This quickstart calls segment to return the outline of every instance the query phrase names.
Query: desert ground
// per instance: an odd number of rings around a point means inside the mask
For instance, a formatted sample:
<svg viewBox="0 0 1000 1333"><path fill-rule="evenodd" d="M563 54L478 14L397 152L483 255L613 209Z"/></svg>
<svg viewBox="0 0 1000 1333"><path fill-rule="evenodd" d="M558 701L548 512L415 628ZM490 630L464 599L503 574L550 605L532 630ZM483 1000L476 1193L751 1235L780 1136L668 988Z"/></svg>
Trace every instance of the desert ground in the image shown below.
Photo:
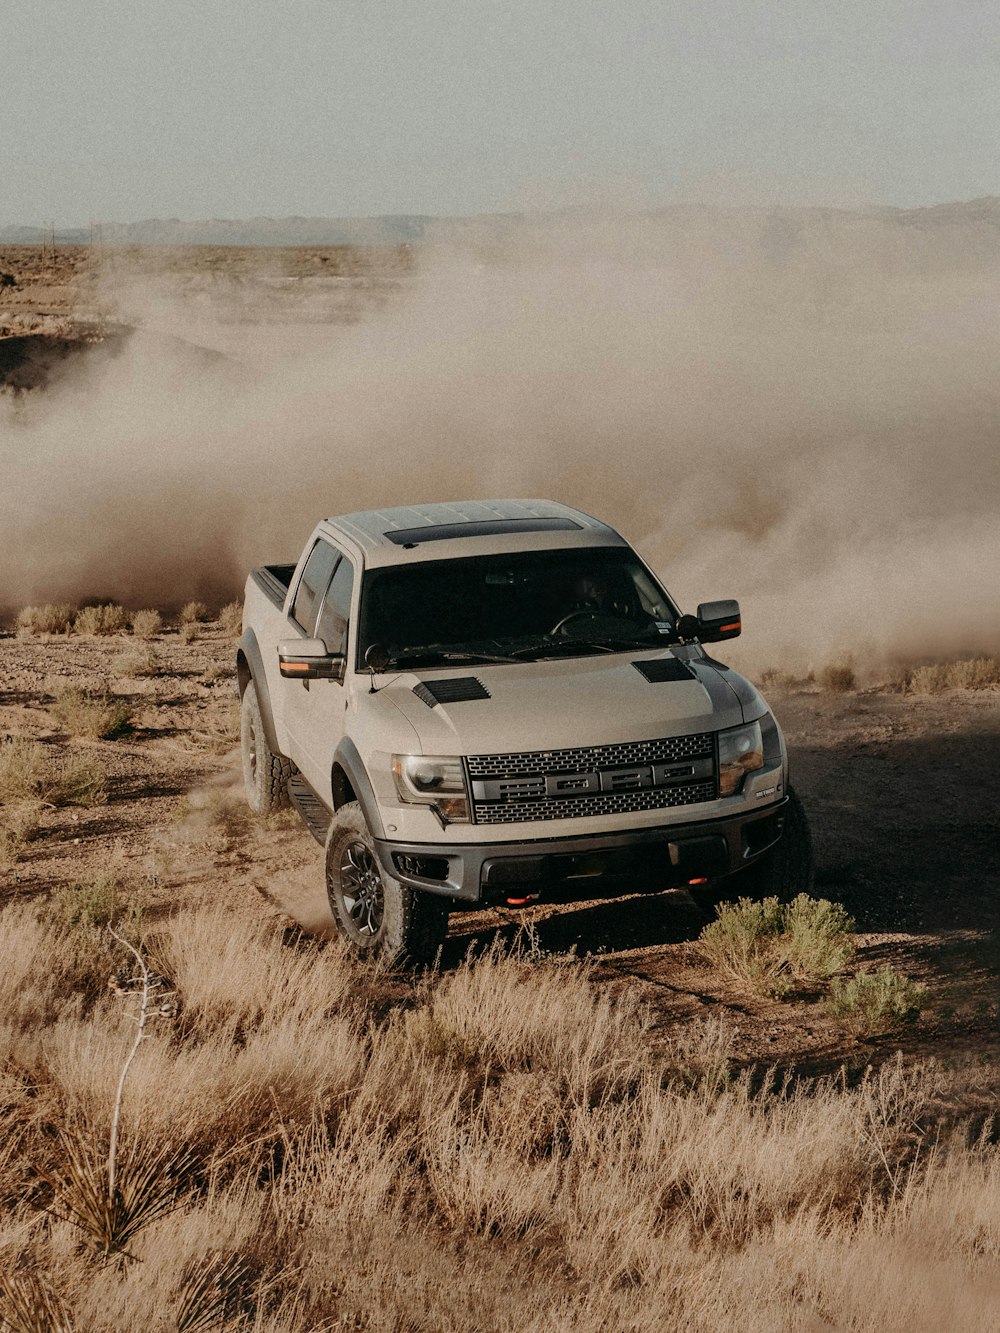
<svg viewBox="0 0 1000 1333"><path fill-rule="evenodd" d="M160 606L139 635L134 606L104 626L69 607L57 632L12 604L0 634L0 911L7 933L0 1053L4 1147L0 1149L0 1325L22 1329L626 1329L1000 1329L1000 1172L995 1115L1000 1103L1000 686L996 661L869 672L758 673L790 746L793 780L811 820L816 856L815 895L847 910L831 964L756 970L711 944L712 913L683 890L513 911L455 911L439 969L422 975L357 967L337 942L324 893L321 850L292 813L256 820L242 802L234 660L239 608ZM95 308L95 259L83 247L54 254L7 246L0 259L18 289L0 288L0 371L13 395L46 393L63 365L119 334L112 315ZM342 315L393 287L408 256L292 251L267 256L267 277L294 280L334 268L351 284ZM255 252L197 251L169 263L258 276ZM140 1011L142 964L154 970L157 1011L115 1100ZM117 1221L101 1213L119 1102L124 1200ZM880 976L895 998L881 1008L851 981Z"/></svg>

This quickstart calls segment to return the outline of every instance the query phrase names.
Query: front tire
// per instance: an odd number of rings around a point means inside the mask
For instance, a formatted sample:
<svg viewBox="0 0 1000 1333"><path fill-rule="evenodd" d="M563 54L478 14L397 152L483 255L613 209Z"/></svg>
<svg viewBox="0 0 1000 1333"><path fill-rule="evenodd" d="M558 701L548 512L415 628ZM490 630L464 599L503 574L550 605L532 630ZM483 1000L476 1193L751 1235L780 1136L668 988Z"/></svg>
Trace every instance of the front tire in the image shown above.
<svg viewBox="0 0 1000 1333"><path fill-rule="evenodd" d="M705 908L713 908L724 902L747 898L758 901L772 896L785 904L801 893L811 895L814 888L814 863L811 835L807 816L794 789L789 788L783 833L779 841L747 868L692 891L696 901Z"/></svg>
<svg viewBox="0 0 1000 1333"><path fill-rule="evenodd" d="M267 742L260 708L253 680L247 684L241 700L241 752L246 798L251 810L257 814L268 814L289 806L288 780L296 770L291 761L271 750Z"/></svg>
<svg viewBox="0 0 1000 1333"><path fill-rule="evenodd" d="M325 858L327 893L336 929L356 955L363 958L380 957L415 965L432 964L447 934L449 907L447 899L412 889L384 873L379 866L371 834L359 803L351 801L338 809L327 835Z"/></svg>

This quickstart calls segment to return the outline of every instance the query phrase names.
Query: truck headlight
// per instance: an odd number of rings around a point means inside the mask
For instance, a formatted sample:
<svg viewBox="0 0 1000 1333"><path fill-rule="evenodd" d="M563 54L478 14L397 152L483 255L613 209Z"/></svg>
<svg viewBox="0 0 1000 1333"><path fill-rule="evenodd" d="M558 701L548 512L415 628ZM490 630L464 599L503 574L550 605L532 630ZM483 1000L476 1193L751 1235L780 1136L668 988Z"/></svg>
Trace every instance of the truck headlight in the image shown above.
<svg viewBox="0 0 1000 1333"><path fill-rule="evenodd" d="M720 794L724 796L738 792L746 774L761 769L764 765L763 746L760 723L757 721L718 733Z"/></svg>
<svg viewBox="0 0 1000 1333"><path fill-rule="evenodd" d="M392 771L397 792L401 802L430 805L444 822L469 822L469 804L462 758L446 756L400 755L395 753L392 757Z"/></svg>

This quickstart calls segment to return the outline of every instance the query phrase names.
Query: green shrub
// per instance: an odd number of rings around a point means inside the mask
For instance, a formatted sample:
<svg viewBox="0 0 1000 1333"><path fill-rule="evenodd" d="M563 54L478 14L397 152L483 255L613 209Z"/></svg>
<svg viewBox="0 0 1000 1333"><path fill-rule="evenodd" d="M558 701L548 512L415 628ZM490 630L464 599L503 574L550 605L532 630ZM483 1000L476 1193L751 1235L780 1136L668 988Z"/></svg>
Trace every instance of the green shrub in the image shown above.
<svg viewBox="0 0 1000 1333"><path fill-rule="evenodd" d="M704 928L699 938L704 955L739 984L756 993L780 997L795 985L814 985L829 978L853 958L854 946L848 937L855 924L840 905L799 894L790 904L782 904L774 897L757 902L742 897L736 904L721 904L716 919Z"/></svg>
<svg viewBox="0 0 1000 1333"><path fill-rule="evenodd" d="M874 972L861 972L848 979L835 978L832 983L829 1004L831 1015L843 1021L845 1026L861 1035L873 1036L893 1030L916 1019L919 1015L924 988L917 985L888 964Z"/></svg>
<svg viewBox="0 0 1000 1333"><path fill-rule="evenodd" d="M117 604L110 603L102 605L84 607L77 613L74 623L74 631L79 634L105 636L120 633L127 627L128 617L124 608Z"/></svg>
<svg viewBox="0 0 1000 1333"><path fill-rule="evenodd" d="M159 611L152 609L144 609L134 613L131 619L132 632L135 637L142 640L151 640L159 633L162 627L162 617Z"/></svg>
<svg viewBox="0 0 1000 1333"><path fill-rule="evenodd" d="M132 708L126 700L114 698L104 695L93 695L75 686L68 686L58 692L49 710L53 717L72 735L104 739L115 739L130 731L132 724Z"/></svg>
<svg viewBox="0 0 1000 1333"><path fill-rule="evenodd" d="M25 607L17 615L16 626L18 631L24 634L67 633L74 619L74 608L68 605L47 605Z"/></svg>

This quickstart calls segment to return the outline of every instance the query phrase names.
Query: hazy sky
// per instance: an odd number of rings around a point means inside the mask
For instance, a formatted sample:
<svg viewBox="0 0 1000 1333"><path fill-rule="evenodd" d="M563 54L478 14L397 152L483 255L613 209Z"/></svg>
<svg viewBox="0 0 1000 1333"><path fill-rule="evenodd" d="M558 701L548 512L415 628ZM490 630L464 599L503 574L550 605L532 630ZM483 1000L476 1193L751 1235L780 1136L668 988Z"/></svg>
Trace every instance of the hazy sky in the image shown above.
<svg viewBox="0 0 1000 1333"><path fill-rule="evenodd" d="M1000 193L1000 6L983 0L276 0L0 0L0 222L129 220L152 216L359 215L398 212L452 214L618 199L634 204L685 201L919 205Z"/></svg>

